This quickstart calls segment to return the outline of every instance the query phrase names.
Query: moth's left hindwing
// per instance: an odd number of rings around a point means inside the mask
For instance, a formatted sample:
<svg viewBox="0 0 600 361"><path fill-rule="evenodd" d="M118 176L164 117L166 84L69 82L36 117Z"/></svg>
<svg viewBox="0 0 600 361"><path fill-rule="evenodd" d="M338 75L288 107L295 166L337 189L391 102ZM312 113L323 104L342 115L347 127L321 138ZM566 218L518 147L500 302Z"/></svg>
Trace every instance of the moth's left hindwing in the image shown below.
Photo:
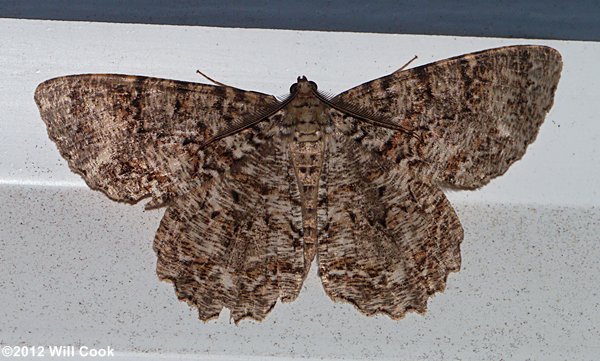
<svg viewBox="0 0 600 361"><path fill-rule="evenodd" d="M111 198L120 201L135 202L147 196L152 195L151 205L157 205L189 189L192 174L204 183L226 170L234 160L236 148L245 143L239 139L230 139L211 147L210 153L198 150L198 145L235 121L263 110L277 103L274 97L260 93L243 91L232 88L137 76L96 74L60 77L49 80L39 85L35 93L35 99L51 139L56 143L61 154L68 162L71 169L80 174L91 188L101 190Z"/></svg>
<svg viewBox="0 0 600 361"><path fill-rule="evenodd" d="M280 137L272 137L247 153L234 168L208 189L197 187L185 195L176 199L167 210L155 238L154 248L158 256L157 271L159 278L173 281L178 297L198 308L199 318L205 321L219 316L223 306L231 310L231 317L236 323L244 318L262 320L280 298L286 303L296 299L308 269L304 263L304 254L300 231L302 224L298 190L290 194L290 187L296 186L287 147Z"/></svg>

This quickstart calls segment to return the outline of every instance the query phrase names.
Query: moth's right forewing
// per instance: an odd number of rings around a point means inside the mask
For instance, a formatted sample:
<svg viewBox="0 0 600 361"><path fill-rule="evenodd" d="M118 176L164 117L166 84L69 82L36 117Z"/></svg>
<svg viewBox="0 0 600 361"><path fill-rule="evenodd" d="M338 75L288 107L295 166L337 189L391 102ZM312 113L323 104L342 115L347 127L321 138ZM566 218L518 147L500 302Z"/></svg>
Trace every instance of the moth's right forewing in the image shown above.
<svg viewBox="0 0 600 361"><path fill-rule="evenodd" d="M250 135L246 134L203 151L199 150L198 144L225 128L237 119L259 112L276 102L275 98L264 94L208 85L137 76L102 74L90 74L61 77L49 80L39 85L35 93L35 99L51 139L56 143L61 154L68 162L71 169L80 174L91 188L101 190L111 198L119 201L134 202L149 195L153 197L152 204L159 205L168 199L189 189L192 177L201 181L208 181L223 173L234 160L236 147L241 147Z"/></svg>
<svg viewBox="0 0 600 361"><path fill-rule="evenodd" d="M370 150L382 153L396 162L403 162L411 165L416 174L442 185L463 188L476 188L487 183L491 179L504 173L511 164L522 157L528 145L535 140L540 126L552 105L562 66L561 56L556 50L543 46L510 46L468 54L391 74L355 87L337 96L339 101L355 105L394 120L404 127L420 132L422 141L411 139L409 135L361 124L352 125L347 132L351 137L361 137L359 141Z"/></svg>

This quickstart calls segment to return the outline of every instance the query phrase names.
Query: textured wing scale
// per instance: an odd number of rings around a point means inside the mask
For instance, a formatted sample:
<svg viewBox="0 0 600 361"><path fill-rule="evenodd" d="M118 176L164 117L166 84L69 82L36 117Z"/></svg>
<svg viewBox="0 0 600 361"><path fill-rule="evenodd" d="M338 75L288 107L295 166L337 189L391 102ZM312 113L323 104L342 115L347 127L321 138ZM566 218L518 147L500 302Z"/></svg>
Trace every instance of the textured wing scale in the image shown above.
<svg viewBox="0 0 600 361"><path fill-rule="evenodd" d="M337 96L334 101L351 104L397 122L404 127L418 132L423 141L404 133L376 127L356 121L338 122L347 135L359 140L365 147L394 161L408 163L412 171L437 183L460 188L476 188L485 184L491 179L504 173L511 164L522 157L527 147L535 138L546 114L552 105L562 66L561 58L557 50L542 46L516 46L493 49L465 55L403 71L399 71L356 87Z"/></svg>
<svg viewBox="0 0 600 361"><path fill-rule="evenodd" d="M154 248L158 256L157 271L159 278L173 281L178 296L199 309L199 318L205 321L218 316L223 307L230 309L232 318L237 322L245 317L262 320L280 298L287 303L295 299L306 276L300 230L302 226L299 192L294 187L295 181L286 147L277 138L266 142L256 149L248 153L210 189L199 187L182 197L177 198L167 210L155 239Z"/></svg>
<svg viewBox="0 0 600 361"><path fill-rule="evenodd" d="M188 189L192 174L204 181L213 178L239 157L248 134L237 136L212 148L209 155L198 151L198 145L239 118L262 111L277 104L274 97L258 93L208 85L136 76L91 74L55 78L40 84L36 90L35 98L51 139L56 142L59 150L74 171L81 174L91 188L101 190L114 200L133 202L152 194L152 205L159 205L167 199Z"/></svg>
<svg viewBox="0 0 600 361"><path fill-rule="evenodd" d="M385 313L394 318L400 318L408 311L425 312L429 295L444 289L448 273L460 270L460 243L463 238L463 232L456 214L442 192L435 187L416 179L409 169L397 165L364 149L343 134L333 133L327 165L327 225L319 238L318 253L319 273L326 292L332 299L350 302L365 314Z"/></svg>
<svg viewBox="0 0 600 361"><path fill-rule="evenodd" d="M178 296L198 308L201 320L215 318L225 306L236 322L244 318L263 319L279 298L286 302L296 298L309 268L304 259L301 201L287 142L279 127L262 124L221 139L222 135L260 114L272 114L283 106L272 96L230 88L124 75L81 75L52 79L39 85L35 97L50 135L73 170L82 175L91 188L99 189L115 200L133 202L151 194L151 207L170 201L154 242L159 278L173 281ZM499 175L523 155L552 104L561 69L560 55L553 49L538 45L491 49L403 71L355 87L327 101L336 109L329 111L336 128L328 133L319 193L317 256L320 276L327 294L334 299L350 302L366 314L384 313L398 319L411 310L425 312L429 295L444 289L448 274L460 268L460 244L464 234L454 211L437 185L475 189ZM377 126L378 117L404 131ZM344 115L339 110L349 106L360 111ZM201 145L220 138L204 150Z"/></svg>

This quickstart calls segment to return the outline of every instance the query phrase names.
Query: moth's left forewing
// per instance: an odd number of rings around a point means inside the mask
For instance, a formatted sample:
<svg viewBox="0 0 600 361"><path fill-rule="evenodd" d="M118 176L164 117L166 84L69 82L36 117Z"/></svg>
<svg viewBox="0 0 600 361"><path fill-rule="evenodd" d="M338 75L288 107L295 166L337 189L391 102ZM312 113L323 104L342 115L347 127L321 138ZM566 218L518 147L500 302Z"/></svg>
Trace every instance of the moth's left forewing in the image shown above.
<svg viewBox="0 0 600 361"><path fill-rule="evenodd" d="M339 123L352 136L369 149L383 154L394 161L411 164L415 172L435 183L458 188L476 188L487 183L491 179L504 173L511 164L522 157L528 145L533 142L546 115L552 106L562 67L561 55L555 50L544 46L511 46L473 53L394 73L358 86L336 96L339 101L352 104L371 111L419 133L422 141L417 142L408 135L356 122L350 125L348 119Z"/></svg>
<svg viewBox="0 0 600 361"><path fill-rule="evenodd" d="M79 174L91 188L100 190L115 201L136 202L150 194L153 199L151 205L157 205L189 189L189 184L196 179L203 182L216 178L232 164L251 135L246 134L237 136L237 142L221 142L207 151L200 151L198 145L234 122L262 111L277 103L276 99L269 95L210 85L155 78L114 74L81 74L50 79L39 85L34 95L41 117L46 124L49 136L56 144L61 154L68 162L71 169Z"/></svg>

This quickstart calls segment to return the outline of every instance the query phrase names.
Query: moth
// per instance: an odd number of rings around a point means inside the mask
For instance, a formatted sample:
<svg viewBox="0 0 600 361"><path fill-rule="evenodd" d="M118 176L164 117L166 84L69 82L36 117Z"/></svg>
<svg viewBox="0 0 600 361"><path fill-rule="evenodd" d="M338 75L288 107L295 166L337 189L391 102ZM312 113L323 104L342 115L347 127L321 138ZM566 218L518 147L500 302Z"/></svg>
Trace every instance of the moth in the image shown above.
<svg viewBox="0 0 600 361"><path fill-rule="evenodd" d="M279 299L288 303L295 299L314 259L325 291L333 300L349 302L365 315L385 314L397 320L410 311L425 312L429 296L444 290L449 273L460 270L460 245L464 235L458 217L441 189L477 189L508 170L509 166L523 156L552 105L562 66L559 52L546 46L509 46L468 54L393 73L333 96L321 92L315 83L299 76L284 99L219 84L211 85L138 76L103 74L73 75L48 80L39 85L34 96L50 136L73 171L81 175L91 189L100 190L113 200L134 203L149 197L147 208L167 207L154 240L159 279L172 281L178 298L197 308L201 321L216 318L225 307L236 323L245 318L263 320Z"/></svg>

